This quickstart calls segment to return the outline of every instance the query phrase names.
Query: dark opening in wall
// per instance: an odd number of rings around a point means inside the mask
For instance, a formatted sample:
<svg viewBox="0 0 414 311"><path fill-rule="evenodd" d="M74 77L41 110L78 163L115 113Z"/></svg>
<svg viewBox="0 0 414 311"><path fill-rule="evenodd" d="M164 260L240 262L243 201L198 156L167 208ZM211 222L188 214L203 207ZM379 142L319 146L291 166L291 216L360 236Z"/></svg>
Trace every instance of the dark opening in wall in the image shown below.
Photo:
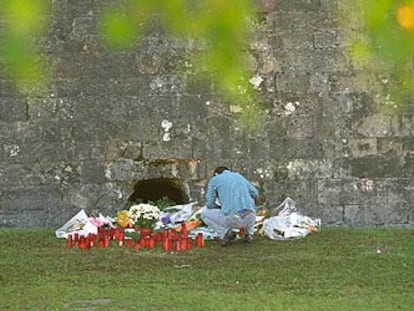
<svg viewBox="0 0 414 311"><path fill-rule="evenodd" d="M146 203L150 201L154 202L160 199L167 197L178 205L188 203L189 198L186 193L182 180L178 179L170 178L159 178L155 179L151 179L139 181L136 184L134 188L134 193L129 197L129 201Z"/></svg>

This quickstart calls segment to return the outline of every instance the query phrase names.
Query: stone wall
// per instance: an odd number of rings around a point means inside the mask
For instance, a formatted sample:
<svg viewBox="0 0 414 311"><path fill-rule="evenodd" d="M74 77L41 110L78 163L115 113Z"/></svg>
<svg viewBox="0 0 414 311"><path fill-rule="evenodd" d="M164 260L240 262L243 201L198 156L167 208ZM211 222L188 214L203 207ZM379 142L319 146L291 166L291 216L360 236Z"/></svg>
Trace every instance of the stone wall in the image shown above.
<svg viewBox="0 0 414 311"><path fill-rule="evenodd" d="M288 195L306 215L321 218L324 225L359 226L393 226L414 227L414 169L414 123L412 115L393 116L379 113L376 107L382 104L380 94L384 81L379 73L360 72L352 66L346 52L346 42L335 18L336 0L279 0L275 12L263 13L254 40L245 43L250 52L260 90L266 104L267 117L264 132L252 134L236 127L231 109L218 95L211 80L201 81L195 78L189 53L198 47L193 40L180 41L169 38L154 25L132 51L110 53L100 41L95 27L104 1L80 0L53 0L54 15L50 30L42 43L45 53L55 70L48 94L42 97L24 97L16 92L0 61L0 227L58 227L83 208L90 213L114 214L136 190L137 183L147 180L165 179L177 181L187 199L203 204L205 185L217 165L226 165L248 177L261 191L260 203L270 208L276 206ZM184 75L177 73L180 68L186 68Z"/></svg>

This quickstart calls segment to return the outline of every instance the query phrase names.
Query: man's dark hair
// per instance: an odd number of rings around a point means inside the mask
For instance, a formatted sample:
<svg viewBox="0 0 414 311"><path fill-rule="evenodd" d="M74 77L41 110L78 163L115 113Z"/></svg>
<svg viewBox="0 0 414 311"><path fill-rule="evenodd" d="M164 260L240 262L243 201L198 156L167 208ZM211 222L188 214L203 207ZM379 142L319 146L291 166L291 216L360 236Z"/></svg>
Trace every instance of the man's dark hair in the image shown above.
<svg viewBox="0 0 414 311"><path fill-rule="evenodd" d="M229 170L229 168L225 166L219 166L221 167L217 167L214 171L214 174L221 174L223 171L228 170Z"/></svg>

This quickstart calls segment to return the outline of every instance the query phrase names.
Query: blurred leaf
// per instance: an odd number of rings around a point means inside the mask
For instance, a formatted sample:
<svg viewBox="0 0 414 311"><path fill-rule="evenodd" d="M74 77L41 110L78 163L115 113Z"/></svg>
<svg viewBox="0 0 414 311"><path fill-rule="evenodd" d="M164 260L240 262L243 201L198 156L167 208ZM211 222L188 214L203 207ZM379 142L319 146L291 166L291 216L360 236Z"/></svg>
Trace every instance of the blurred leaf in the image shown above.
<svg viewBox="0 0 414 311"><path fill-rule="evenodd" d="M394 1L392 0L364 0L361 2L363 5L363 12L365 21L368 28L372 29L381 30L386 24L387 18L392 14L391 7Z"/></svg>
<svg viewBox="0 0 414 311"><path fill-rule="evenodd" d="M2 11L5 16L9 27L9 30L17 35L29 34L30 33L38 35L40 31L42 31L46 23L46 19L50 14L50 2L45 0L2 0Z"/></svg>
<svg viewBox="0 0 414 311"><path fill-rule="evenodd" d="M218 89L226 100L240 107L239 115L246 121L253 122L261 115L260 111L252 112L256 109L261 109L248 82L252 72L246 66L244 45L247 41L253 30L248 24L248 20L252 18L254 12L253 1L247 0L235 0L231 1L215 0L172 0L144 1L132 0L125 3L123 15L120 9L110 8L104 13L102 27L105 40L111 48L126 48L137 39L137 25L144 26L149 19L156 16L167 31L173 36L186 39L193 38L197 42L202 43L205 48L194 51L194 69L199 72L206 70L212 74Z"/></svg>
<svg viewBox="0 0 414 311"><path fill-rule="evenodd" d="M105 41L107 45L111 48L119 50L128 48L139 39L140 30L139 23L133 20L126 15L116 10L106 10L102 17L102 34Z"/></svg>
<svg viewBox="0 0 414 311"><path fill-rule="evenodd" d="M357 41L352 44L351 49L351 55L353 58L354 62L356 62L359 66L363 66L367 64L372 56L372 52L369 45L366 43L362 41Z"/></svg>
<svg viewBox="0 0 414 311"><path fill-rule="evenodd" d="M414 0L408 0L404 1L398 0L344 0L343 8L344 12L341 17L342 27L348 30L348 39L351 43L350 55L357 69L362 70L367 70L385 73L391 77L388 82L384 85L383 94L387 99L383 107L388 110L391 106L402 112L404 106L406 109L411 104L414 97L414 82L412 76L412 58L414 50L414 31L410 31L411 21L403 21L407 24L401 24L400 8L414 5ZM404 18L411 18L410 7L407 14ZM354 25L360 25L355 30ZM358 40L354 39L358 36Z"/></svg>
<svg viewBox="0 0 414 311"><path fill-rule="evenodd" d="M164 2L162 6L164 23L166 23L167 29L173 34L178 36L182 36L188 34L189 29L190 26L188 22L190 20L190 16L187 9L185 1L179 0L169 0Z"/></svg>
<svg viewBox="0 0 414 311"><path fill-rule="evenodd" d="M39 47L35 44L43 34L50 16L50 2L45 0L3 0L0 12L4 27L0 37L0 57L3 58L7 74L14 80L19 90L26 95L42 92L46 89L46 86L50 77L50 68L41 54Z"/></svg>

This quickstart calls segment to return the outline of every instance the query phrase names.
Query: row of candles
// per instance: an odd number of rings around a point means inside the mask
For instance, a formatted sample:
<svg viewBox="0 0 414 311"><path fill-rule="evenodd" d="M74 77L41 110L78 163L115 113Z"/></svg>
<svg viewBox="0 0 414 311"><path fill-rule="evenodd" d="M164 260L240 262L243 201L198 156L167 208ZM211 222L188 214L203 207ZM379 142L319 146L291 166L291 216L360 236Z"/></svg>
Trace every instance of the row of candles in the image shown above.
<svg viewBox="0 0 414 311"><path fill-rule="evenodd" d="M135 239L128 237L124 229L120 228L108 228L98 227L98 231L97 234L89 234L86 236L79 235L78 233L69 234L67 237L67 242L66 247L69 249L76 247L83 249L90 249L97 246L99 248L107 248L111 246L111 241L113 241L120 247L134 248L138 252L141 248L152 249L156 248L157 244L161 243L163 249L168 252L177 251L185 251L193 249L193 239L189 237L185 224L181 224L181 230L178 231L174 228L164 230L160 232L148 232L144 229L135 228L135 232L139 234L139 238ZM195 243L197 248L204 248L204 239L202 233L198 233L195 238Z"/></svg>

